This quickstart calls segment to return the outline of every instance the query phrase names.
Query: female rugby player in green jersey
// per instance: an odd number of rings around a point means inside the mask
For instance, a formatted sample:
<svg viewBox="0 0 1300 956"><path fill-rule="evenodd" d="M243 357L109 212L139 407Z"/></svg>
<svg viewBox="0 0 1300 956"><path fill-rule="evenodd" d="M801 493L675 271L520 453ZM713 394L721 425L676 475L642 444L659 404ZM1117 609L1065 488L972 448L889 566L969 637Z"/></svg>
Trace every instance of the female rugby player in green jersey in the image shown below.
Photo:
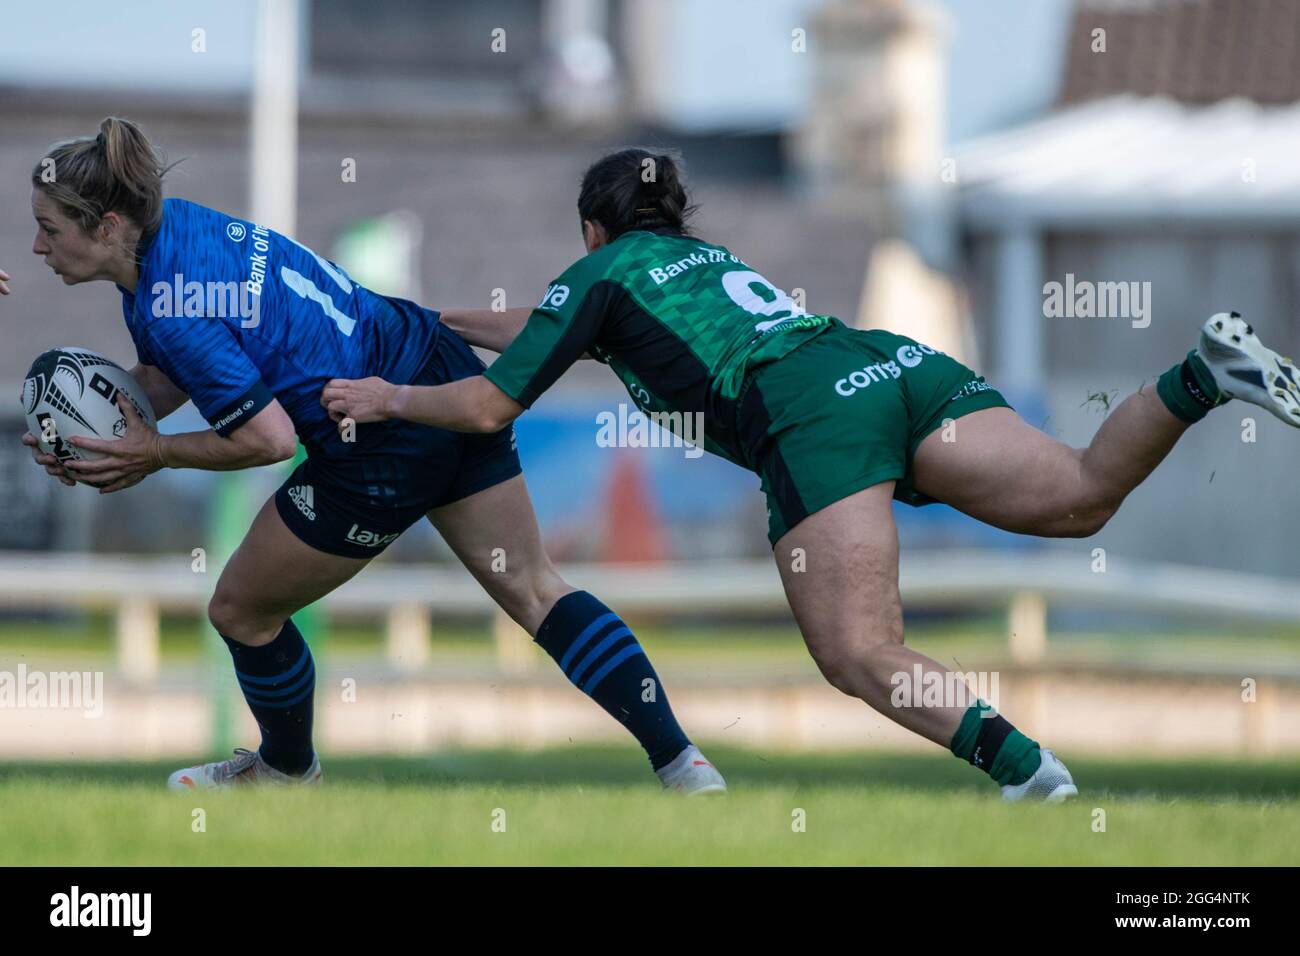
<svg viewBox="0 0 1300 956"><path fill-rule="evenodd" d="M142 131L125 121L109 117L96 135L55 145L32 172L32 208L38 227L32 249L66 283L114 282L140 362L129 370L161 419L191 400L213 428L161 436L122 403L129 427L117 441L70 436L67 441L99 457L72 462L41 453L31 433L22 439L50 474L71 485L75 478L97 481L103 494L126 488L162 467L232 470L284 461L301 441L308 455L261 510L222 572L207 612L231 653L239 685L262 733L261 747L228 760L182 768L168 782L173 788L211 789L253 783L315 783L321 776L312 740L315 673L312 655L290 616L352 578L411 525L427 517L486 592L560 664L568 678L638 738L666 789L692 794L724 791L723 779L680 729L648 657L623 621L595 597L566 584L545 554L509 427L471 436L407 422L341 437L316 399L327 381L357 368L407 383L441 383L481 373L485 366L433 310L369 291L333 264L284 235L184 200L162 198L162 162ZM213 306L212 287L252 290L260 306L252 322L241 312ZM183 282L188 304L191 286L210 291L180 313L170 307Z"/></svg>
<svg viewBox="0 0 1300 956"><path fill-rule="evenodd" d="M503 353L483 375L432 387L397 385L376 378L330 382L321 399L336 421L366 422L397 418L465 431L494 431L514 420L584 352L610 365L643 412L701 416L705 447L757 473L768 501L769 535L788 599L811 654L829 683L991 774L1007 799L1062 800L1078 793L1064 764L978 700L897 699L897 676L924 673L923 686L954 687L942 666L904 646L892 498L915 506L939 500L997 528L1040 536L1083 537L1096 533L1192 423L1232 396L1260 405L1291 425L1300 426L1300 378L1291 362L1266 349L1239 315L1216 314L1202 327L1199 349L1117 407L1084 450L1067 447L1025 423L984 379L951 358L903 335L850 329L833 317L808 314L736 255L687 233L688 199L673 158L631 148L602 158L584 175L578 206L587 254L554 282L532 313L467 314L466 340Z"/></svg>

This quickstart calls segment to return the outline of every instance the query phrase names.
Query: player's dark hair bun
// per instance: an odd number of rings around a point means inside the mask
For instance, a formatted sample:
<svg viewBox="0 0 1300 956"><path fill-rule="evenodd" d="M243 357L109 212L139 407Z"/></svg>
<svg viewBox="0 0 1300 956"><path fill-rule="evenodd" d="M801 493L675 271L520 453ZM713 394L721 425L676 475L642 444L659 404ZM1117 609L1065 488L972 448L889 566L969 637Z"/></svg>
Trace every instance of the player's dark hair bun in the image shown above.
<svg viewBox="0 0 1300 956"><path fill-rule="evenodd" d="M666 230L686 235L688 218L695 212L682 178L680 157L670 151L656 151L633 147L608 154L591 165L584 174L578 202L580 219L601 223L610 241L629 231L642 230Z"/></svg>

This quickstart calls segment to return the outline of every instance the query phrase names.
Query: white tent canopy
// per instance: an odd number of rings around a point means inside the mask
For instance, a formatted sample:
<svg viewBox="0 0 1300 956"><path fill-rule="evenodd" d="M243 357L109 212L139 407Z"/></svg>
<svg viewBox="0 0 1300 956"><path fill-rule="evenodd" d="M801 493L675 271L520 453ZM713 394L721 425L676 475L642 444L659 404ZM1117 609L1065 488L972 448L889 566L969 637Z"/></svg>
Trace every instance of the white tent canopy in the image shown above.
<svg viewBox="0 0 1300 956"><path fill-rule="evenodd" d="M1293 225L1300 216L1300 104L1266 107L1240 98L1198 107L1163 99L1121 96L1079 105L1018 128L968 142L955 150L962 219L976 229L1125 226L1158 222L1212 222L1221 228L1236 222L1252 227Z"/></svg>
<svg viewBox="0 0 1300 956"><path fill-rule="evenodd" d="M1198 106L1162 99L1125 95L1074 106L1014 129L974 140L955 149L958 214L962 229L983 235L993 251L989 312L997 328L994 356L1001 385L1020 394L1042 394L1046 383L1046 326L1043 313L1046 237L1050 232L1164 232L1189 229L1217 233L1300 232L1300 104L1268 107L1240 99Z"/></svg>

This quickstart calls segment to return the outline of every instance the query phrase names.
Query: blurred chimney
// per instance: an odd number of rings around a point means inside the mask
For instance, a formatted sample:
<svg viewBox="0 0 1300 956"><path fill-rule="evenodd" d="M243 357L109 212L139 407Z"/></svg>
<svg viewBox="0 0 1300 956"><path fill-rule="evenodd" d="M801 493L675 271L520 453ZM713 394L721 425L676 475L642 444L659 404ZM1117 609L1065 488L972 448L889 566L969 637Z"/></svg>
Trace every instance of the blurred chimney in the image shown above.
<svg viewBox="0 0 1300 956"><path fill-rule="evenodd" d="M938 191L944 122L945 40L944 18L921 0L828 0L814 19L815 71L808 121L794 139L794 155L801 178L814 197L828 207L873 218L886 234L898 234L905 228L904 211L916 197Z"/></svg>
<svg viewBox="0 0 1300 956"><path fill-rule="evenodd" d="M551 119L562 124L575 126L601 122L613 117L621 95L614 57L607 38L609 30L609 0L543 0L542 19L545 49L538 86L541 105Z"/></svg>
<svg viewBox="0 0 1300 956"><path fill-rule="evenodd" d="M869 220L879 238L870 253L859 311L852 324L862 328L884 328L912 336L969 363L978 360L963 291L952 277L957 251L951 201L955 175L944 176L944 147L947 26L943 14L922 0L827 0L813 23L817 48L813 94L808 121L795 140L795 157L805 186L819 206Z"/></svg>

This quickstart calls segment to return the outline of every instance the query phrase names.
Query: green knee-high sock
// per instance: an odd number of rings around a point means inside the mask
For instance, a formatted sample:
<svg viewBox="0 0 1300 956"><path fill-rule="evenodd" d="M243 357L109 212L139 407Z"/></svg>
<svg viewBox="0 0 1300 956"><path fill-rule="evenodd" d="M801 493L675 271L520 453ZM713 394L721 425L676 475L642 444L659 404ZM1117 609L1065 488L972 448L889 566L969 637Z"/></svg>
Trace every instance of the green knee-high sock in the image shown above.
<svg viewBox="0 0 1300 956"><path fill-rule="evenodd" d="M1205 417L1209 410L1223 403L1224 399L1211 372L1196 351L1192 349L1184 361L1174 366L1158 378L1157 393L1171 413L1183 421L1193 424Z"/></svg>
<svg viewBox="0 0 1300 956"><path fill-rule="evenodd" d="M980 699L966 711L949 747L954 755L985 771L1000 785L1018 785L1031 777L1037 770L1041 762L1040 745L1017 730L988 704Z"/></svg>

